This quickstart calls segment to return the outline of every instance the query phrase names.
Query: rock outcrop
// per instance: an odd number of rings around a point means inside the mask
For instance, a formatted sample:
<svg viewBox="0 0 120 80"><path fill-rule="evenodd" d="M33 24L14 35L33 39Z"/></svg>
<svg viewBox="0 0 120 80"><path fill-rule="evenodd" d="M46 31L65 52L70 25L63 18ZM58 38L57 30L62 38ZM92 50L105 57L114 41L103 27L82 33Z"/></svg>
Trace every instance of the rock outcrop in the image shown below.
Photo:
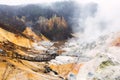
<svg viewBox="0 0 120 80"><path fill-rule="evenodd" d="M2 28L0 28L0 66L1 64L0 71L0 80L31 80L60 80L62 79L58 77L60 76L56 76L53 72L53 74L49 73L45 73L46 69L48 68L44 67L49 65L45 62L51 61L50 60L55 58L57 55L58 54L53 54L45 53L44 51L36 50L34 48L32 44L34 43L31 39L24 37L18 34L15 34L6 30L5 30Z"/></svg>
<svg viewBox="0 0 120 80"><path fill-rule="evenodd" d="M24 37L17 34L12 33L1 28L0 29L0 38L2 38L0 41L2 41L7 40L17 45L22 47L31 48L32 46L33 41L32 43L32 41Z"/></svg>
<svg viewBox="0 0 120 80"><path fill-rule="evenodd" d="M35 33L34 33L30 27L26 27L26 28L23 32L24 36L25 34L26 36L34 41L38 41L36 42L43 41L49 41L44 35L40 34L39 36Z"/></svg>

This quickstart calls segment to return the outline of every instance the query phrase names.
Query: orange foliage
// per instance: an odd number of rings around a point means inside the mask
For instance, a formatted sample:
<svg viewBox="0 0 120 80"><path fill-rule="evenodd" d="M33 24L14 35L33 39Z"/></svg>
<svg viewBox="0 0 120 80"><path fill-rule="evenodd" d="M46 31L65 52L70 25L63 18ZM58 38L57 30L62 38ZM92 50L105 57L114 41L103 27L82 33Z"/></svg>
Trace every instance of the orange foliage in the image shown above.
<svg viewBox="0 0 120 80"><path fill-rule="evenodd" d="M39 17L39 21L38 22L40 26L41 27L45 29L43 30L52 30L54 28L58 28L58 29L62 28L66 28L67 27L67 23L64 18L65 17L57 17L56 15L51 18L49 19L43 17Z"/></svg>

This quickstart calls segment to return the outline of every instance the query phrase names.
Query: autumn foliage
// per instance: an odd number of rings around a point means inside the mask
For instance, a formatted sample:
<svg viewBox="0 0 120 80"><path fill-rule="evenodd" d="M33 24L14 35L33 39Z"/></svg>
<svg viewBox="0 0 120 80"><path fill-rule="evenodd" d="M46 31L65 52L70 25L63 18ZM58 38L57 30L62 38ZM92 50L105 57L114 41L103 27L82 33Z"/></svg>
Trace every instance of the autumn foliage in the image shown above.
<svg viewBox="0 0 120 80"><path fill-rule="evenodd" d="M44 17L40 16L38 20L36 25L34 26L42 33L46 35L44 36L48 36L47 37L53 39L51 40L56 40L57 39L61 40L65 38L67 38L67 37L69 33L68 26L66 20L65 21L64 17L59 17L55 15L54 16L48 19ZM52 38L51 37L52 35Z"/></svg>

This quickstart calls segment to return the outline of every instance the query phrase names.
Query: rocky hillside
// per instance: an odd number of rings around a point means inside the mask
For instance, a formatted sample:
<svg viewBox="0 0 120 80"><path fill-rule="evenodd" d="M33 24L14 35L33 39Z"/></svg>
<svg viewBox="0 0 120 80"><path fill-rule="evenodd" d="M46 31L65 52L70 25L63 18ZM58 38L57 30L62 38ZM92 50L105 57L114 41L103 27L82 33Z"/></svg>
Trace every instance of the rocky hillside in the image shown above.
<svg viewBox="0 0 120 80"><path fill-rule="evenodd" d="M15 29L20 31L23 32L27 26L32 27L33 31L38 35L42 34L41 33L51 40L57 41L58 40L65 40L71 37L72 30L71 28L74 24L75 23L74 12L76 10L77 6L75 2L69 1L64 1L62 2L57 2L52 4L52 6L47 4L42 5L44 4L29 5L23 6L25 5L19 6L14 6L0 5L0 23L10 26ZM72 6L69 6L70 5ZM61 7L58 7L59 6ZM67 10L64 10L65 9ZM77 17L76 18L77 20Z"/></svg>
<svg viewBox="0 0 120 80"><path fill-rule="evenodd" d="M49 62L50 60L55 58L58 54L54 53L50 53L47 51L42 49L42 47L45 47L41 45L37 46L36 44L36 48L37 47L41 47L36 49L35 46L36 43L32 40L28 38L32 36L30 35L33 35L33 38L35 35L35 39L37 37L39 39L43 39L47 41L49 41L48 40L42 37L37 36L33 33L34 34L28 35L25 37L19 34L23 34L21 33L15 34L11 32L4 29L0 26L0 63L1 67L0 68L0 80L22 80L20 79L27 80L45 80L49 79L54 80L60 80L59 76L55 76L55 72L51 70L49 72L49 64L45 63L48 61ZM51 71L53 74L53 75L48 73ZM6 27L8 26L3 26ZM26 32L27 34L27 31ZM25 32L24 33L25 35Z"/></svg>

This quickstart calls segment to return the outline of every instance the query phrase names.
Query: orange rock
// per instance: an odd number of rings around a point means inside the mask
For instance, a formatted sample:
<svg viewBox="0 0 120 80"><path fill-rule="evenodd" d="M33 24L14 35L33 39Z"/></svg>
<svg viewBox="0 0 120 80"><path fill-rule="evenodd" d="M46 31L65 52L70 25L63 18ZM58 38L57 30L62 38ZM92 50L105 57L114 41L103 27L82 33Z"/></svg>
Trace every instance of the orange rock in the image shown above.
<svg viewBox="0 0 120 80"><path fill-rule="evenodd" d="M110 44L111 46L115 46L120 47L120 32L116 32L116 34L115 32L113 37L112 35L112 40Z"/></svg>
<svg viewBox="0 0 120 80"><path fill-rule="evenodd" d="M55 71L61 76L65 78L70 74L68 73L72 73L76 75L78 74L79 70L83 64L80 64L71 63L67 64L55 65L54 64L50 65L50 68Z"/></svg>
<svg viewBox="0 0 120 80"><path fill-rule="evenodd" d="M58 50L57 53L59 54L61 54L67 51L64 50Z"/></svg>
<svg viewBox="0 0 120 80"><path fill-rule="evenodd" d="M112 43L112 46L120 46L120 37L116 38Z"/></svg>
<svg viewBox="0 0 120 80"><path fill-rule="evenodd" d="M0 29L0 38L1 36L0 41L3 41L7 40L19 46L26 47L27 48L31 48L33 43L32 41L22 36L19 35L15 36L17 35L13 33L5 30L1 28ZM2 37L2 40L1 39Z"/></svg>
<svg viewBox="0 0 120 80"><path fill-rule="evenodd" d="M39 36L33 32L31 28L29 27L25 27L27 28L23 31L23 35L24 34L28 37L34 40L39 41L44 41L42 40L46 41L49 41L45 36L41 34L41 36Z"/></svg>
<svg viewBox="0 0 120 80"><path fill-rule="evenodd" d="M51 64L53 65L50 65L50 68L55 71L61 76L63 77L67 77L67 75L68 75L71 70L72 72L72 68L73 69L75 64L74 63L71 63L67 64L55 65Z"/></svg>
<svg viewBox="0 0 120 80"><path fill-rule="evenodd" d="M78 74L79 70L83 65L84 64L76 64L71 72L72 73L76 75Z"/></svg>

